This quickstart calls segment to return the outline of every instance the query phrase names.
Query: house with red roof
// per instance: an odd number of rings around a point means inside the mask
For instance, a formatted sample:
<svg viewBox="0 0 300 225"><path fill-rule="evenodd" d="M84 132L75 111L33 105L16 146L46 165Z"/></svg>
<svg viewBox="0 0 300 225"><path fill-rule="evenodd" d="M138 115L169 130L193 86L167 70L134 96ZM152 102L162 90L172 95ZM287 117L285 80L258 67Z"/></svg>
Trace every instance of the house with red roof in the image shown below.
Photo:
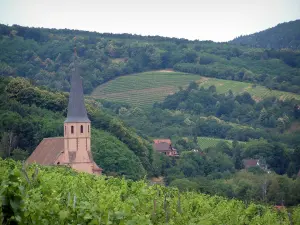
<svg viewBox="0 0 300 225"><path fill-rule="evenodd" d="M258 159L244 159L243 162L244 168L247 169L251 167L260 166L259 161Z"/></svg>
<svg viewBox="0 0 300 225"><path fill-rule="evenodd" d="M153 142L153 149L161 153L171 157L175 157L179 156L177 151L176 149L172 147L172 144L170 139L154 139Z"/></svg>

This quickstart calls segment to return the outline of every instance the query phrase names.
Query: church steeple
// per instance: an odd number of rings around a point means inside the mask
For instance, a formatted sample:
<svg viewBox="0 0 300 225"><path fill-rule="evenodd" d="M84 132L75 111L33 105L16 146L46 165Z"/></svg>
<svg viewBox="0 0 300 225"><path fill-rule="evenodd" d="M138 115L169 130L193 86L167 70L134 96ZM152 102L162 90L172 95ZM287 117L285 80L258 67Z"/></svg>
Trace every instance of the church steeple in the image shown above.
<svg viewBox="0 0 300 225"><path fill-rule="evenodd" d="M76 59L76 45L75 47L74 72L71 79L71 87L69 100L67 117L64 123L64 138L48 138L43 140L39 146L29 158L28 162L39 162L40 164L51 165L67 165L78 171L101 175L102 171L93 160L93 156L91 150L91 123L87 116L87 112L85 107L82 83L78 71Z"/></svg>
<svg viewBox="0 0 300 225"><path fill-rule="evenodd" d="M76 44L74 50L74 71L71 78L71 87L68 106L68 110L67 117L64 123L64 151L59 160L65 164L70 165L73 169L90 173L97 174L101 174L102 169L97 166L93 160L91 149L91 123L87 115L87 111L84 103L84 99L82 83L78 71L77 63Z"/></svg>
<svg viewBox="0 0 300 225"><path fill-rule="evenodd" d="M76 46L74 53L75 51L74 58L75 56L74 63L74 71L71 78L71 86L68 105L67 117L65 121L66 122L91 122L88 118L86 108L84 102L84 98L82 82L78 72L77 61Z"/></svg>

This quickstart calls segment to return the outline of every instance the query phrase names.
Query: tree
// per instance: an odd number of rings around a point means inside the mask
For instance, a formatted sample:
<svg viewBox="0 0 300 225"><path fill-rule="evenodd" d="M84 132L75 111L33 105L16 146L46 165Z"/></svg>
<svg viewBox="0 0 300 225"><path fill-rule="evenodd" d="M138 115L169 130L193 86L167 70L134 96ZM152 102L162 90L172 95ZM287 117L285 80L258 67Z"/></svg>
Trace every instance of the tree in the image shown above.
<svg viewBox="0 0 300 225"><path fill-rule="evenodd" d="M194 81L192 81L189 85L187 89L189 91L193 90L197 90L198 88L198 84Z"/></svg>
<svg viewBox="0 0 300 225"><path fill-rule="evenodd" d="M177 187L179 190L184 191L196 191L198 188L198 184L195 182L188 180L190 179L184 178L182 179L177 179L173 180L170 184L170 186Z"/></svg>
<svg viewBox="0 0 300 225"><path fill-rule="evenodd" d="M283 118L278 118L277 121L276 125L278 130L282 133L283 133L284 129L285 131L286 125L284 121Z"/></svg>
<svg viewBox="0 0 300 225"><path fill-rule="evenodd" d="M211 85L208 89L208 91L211 91L209 92L215 93L216 92L216 88L215 85Z"/></svg>
<svg viewBox="0 0 300 225"><path fill-rule="evenodd" d="M259 118L260 123L263 125L265 125L268 118L268 114L265 108L263 108L260 113Z"/></svg>
<svg viewBox="0 0 300 225"><path fill-rule="evenodd" d="M8 134L8 132L4 132L2 135L1 141L0 144L0 157L4 158L11 157L14 148L16 148L17 144L17 137L11 130Z"/></svg>
<svg viewBox="0 0 300 225"><path fill-rule="evenodd" d="M19 148L15 148L12 153L12 154L11 158L15 160L22 161L27 159L29 155L28 152Z"/></svg>

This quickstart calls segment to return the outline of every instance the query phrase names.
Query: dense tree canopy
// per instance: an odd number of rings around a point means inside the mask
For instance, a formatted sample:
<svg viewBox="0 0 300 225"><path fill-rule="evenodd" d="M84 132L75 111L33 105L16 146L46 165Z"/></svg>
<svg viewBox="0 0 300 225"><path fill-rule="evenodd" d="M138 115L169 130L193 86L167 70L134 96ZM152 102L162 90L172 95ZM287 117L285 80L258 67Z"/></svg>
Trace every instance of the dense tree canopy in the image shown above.
<svg viewBox="0 0 300 225"><path fill-rule="evenodd" d="M233 43L250 46L254 47L279 49L288 48L298 50L300 50L300 33L299 29L300 25L300 20L296 20L290 22L282 23L272 28L259 32L250 35L242 36L238 37L231 41Z"/></svg>

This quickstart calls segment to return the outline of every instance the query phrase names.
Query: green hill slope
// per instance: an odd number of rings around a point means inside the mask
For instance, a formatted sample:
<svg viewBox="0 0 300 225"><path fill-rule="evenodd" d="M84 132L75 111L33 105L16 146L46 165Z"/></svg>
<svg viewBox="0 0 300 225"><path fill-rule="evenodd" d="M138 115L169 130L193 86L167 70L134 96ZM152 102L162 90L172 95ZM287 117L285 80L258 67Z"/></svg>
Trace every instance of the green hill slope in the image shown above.
<svg viewBox="0 0 300 225"><path fill-rule="evenodd" d="M63 29L65 30L21 27L17 25L9 26L0 24L0 76L21 76L32 80L38 85L44 85L54 90L68 91L70 76L73 60L73 50L76 42L76 47L78 55L78 65L83 79L84 91L89 94L98 86L119 76L153 70L172 68L184 72L195 73L201 75L224 79L253 82L274 89L300 93L300 81L299 77L300 57L299 53L291 51L268 50L237 45L229 43L217 43L206 41L189 41L184 39L144 36L125 34L110 34ZM284 31L279 35L286 35Z"/></svg>
<svg viewBox="0 0 300 225"><path fill-rule="evenodd" d="M259 85L255 85L251 83L205 77L194 74L190 74L179 72L167 71L153 71L119 77L115 79L97 87L92 93L91 96L96 99L105 99L110 101L123 102L128 103L134 106L145 108L152 106L155 102L159 102L163 101L165 97L178 91L180 86L185 89L190 82L195 81L201 86L207 88L213 85L216 86L217 93L228 93L229 90L232 90L234 94L239 94L245 92L250 93L254 99L259 100L267 97L274 96L283 100L294 98L300 100L300 95L292 93L275 90L271 90Z"/></svg>
<svg viewBox="0 0 300 225"><path fill-rule="evenodd" d="M279 24L277 26L267 29L266 30L249 35L238 37L231 41L231 43L246 45L254 47L265 48L276 48L274 49L288 48L300 50L300 20L296 20L288 22Z"/></svg>
<svg viewBox="0 0 300 225"><path fill-rule="evenodd" d="M33 166L24 169L20 163L0 160L0 176L1 186L0 191L1 195L0 202L0 219L4 224L16 222L23 224L32 224L36 223L51 224L150 224L175 224L179 225L194 224L217 224L221 223L234 225L241 224L290 224L288 215L286 211L278 213L271 207L253 204L245 205L242 201L230 200L220 197L210 197L206 195L189 192L179 193L177 189L158 186L149 186L142 181L138 182L131 182L114 178L108 178L104 176L96 176L85 174L78 174L71 170L65 168ZM299 208L294 208L292 215L293 224L299 224Z"/></svg>

